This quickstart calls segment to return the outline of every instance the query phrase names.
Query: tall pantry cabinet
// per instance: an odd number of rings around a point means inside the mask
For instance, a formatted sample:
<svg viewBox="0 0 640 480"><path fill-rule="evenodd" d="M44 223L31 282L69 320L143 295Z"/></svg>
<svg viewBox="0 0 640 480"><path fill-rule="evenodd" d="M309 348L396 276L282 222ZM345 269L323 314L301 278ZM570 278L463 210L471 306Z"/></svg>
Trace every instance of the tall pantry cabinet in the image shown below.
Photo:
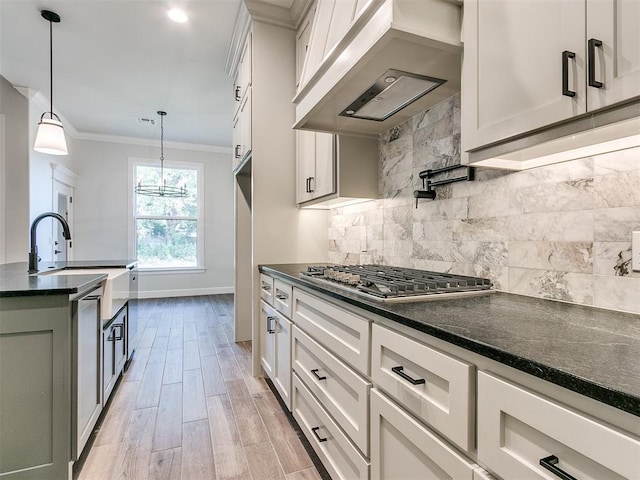
<svg viewBox="0 0 640 480"><path fill-rule="evenodd" d="M244 80L237 82L231 95L241 97L238 103L251 102L250 110L244 121L251 138L244 141L251 149L242 151L234 163L236 224L235 281L235 341L254 340L254 372L259 372L259 325L260 317L258 264L325 262L328 254L327 215L325 211L307 211L298 209L296 203L296 136L292 126L296 117L292 100L296 87L296 41L297 23L290 15L282 17L283 9L267 10L264 4L257 10L253 2L242 3L236 22L230 54L231 63L226 68L233 79L250 76L250 85Z"/></svg>

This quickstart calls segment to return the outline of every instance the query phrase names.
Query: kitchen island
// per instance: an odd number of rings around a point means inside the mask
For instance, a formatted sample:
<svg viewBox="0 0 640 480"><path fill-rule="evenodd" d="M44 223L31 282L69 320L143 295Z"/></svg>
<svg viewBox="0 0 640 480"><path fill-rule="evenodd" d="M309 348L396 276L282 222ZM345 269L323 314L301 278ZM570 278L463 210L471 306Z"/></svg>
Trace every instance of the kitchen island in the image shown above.
<svg viewBox="0 0 640 480"><path fill-rule="evenodd" d="M135 267L135 260L40 264L41 272L29 275L27 262L0 265L0 477L14 479L71 478L73 463L78 459L103 407L103 384L104 326L100 305L110 271ZM125 304L119 314L124 319L129 313ZM80 268L90 269L91 273L69 271Z"/></svg>

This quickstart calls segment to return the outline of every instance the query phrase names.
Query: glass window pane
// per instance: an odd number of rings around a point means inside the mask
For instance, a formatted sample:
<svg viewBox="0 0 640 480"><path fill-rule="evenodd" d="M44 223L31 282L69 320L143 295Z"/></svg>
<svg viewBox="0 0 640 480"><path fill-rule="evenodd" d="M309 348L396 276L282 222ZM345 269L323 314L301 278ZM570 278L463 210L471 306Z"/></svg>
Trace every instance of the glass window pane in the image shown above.
<svg viewBox="0 0 640 480"><path fill-rule="evenodd" d="M187 196L183 198L154 197L136 194L136 216L162 216L197 217L197 170L193 169L164 167L164 179L167 186L179 187L185 186L187 190ZM147 185L161 185L161 167L136 165L136 185L140 183Z"/></svg>
<svg viewBox="0 0 640 480"><path fill-rule="evenodd" d="M142 268L197 267L197 222L193 220L174 220L136 219L137 254L138 266Z"/></svg>

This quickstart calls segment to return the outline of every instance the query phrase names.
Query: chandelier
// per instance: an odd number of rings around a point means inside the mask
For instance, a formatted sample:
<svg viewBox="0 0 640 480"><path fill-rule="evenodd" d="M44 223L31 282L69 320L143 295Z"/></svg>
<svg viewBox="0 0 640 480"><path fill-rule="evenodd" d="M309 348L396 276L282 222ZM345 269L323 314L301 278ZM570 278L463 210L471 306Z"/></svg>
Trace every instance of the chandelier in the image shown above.
<svg viewBox="0 0 640 480"><path fill-rule="evenodd" d="M160 155L161 175L160 184L150 185L152 184L143 184L140 180L135 188L135 192L140 195L158 197L179 198L183 198L187 196L187 191L184 185L179 187L173 186L168 186L164 177L164 152L163 141L164 135L163 118L168 114L164 111L159 111L156 113L160 116L161 124L161 151Z"/></svg>

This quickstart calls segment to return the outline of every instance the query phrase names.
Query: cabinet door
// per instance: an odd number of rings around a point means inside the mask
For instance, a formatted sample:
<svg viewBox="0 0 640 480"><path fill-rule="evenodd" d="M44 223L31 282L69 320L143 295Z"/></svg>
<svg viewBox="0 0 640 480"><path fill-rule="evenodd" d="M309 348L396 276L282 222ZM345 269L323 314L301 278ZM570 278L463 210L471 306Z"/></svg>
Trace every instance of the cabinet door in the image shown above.
<svg viewBox="0 0 640 480"><path fill-rule="evenodd" d="M593 76L595 81L603 84L599 88L590 85L588 76L587 99L587 106L589 110L593 110L611 105L640 95L640 3L636 0L587 0L587 41L593 39L602 42L600 46L586 47L592 48L594 55Z"/></svg>
<svg viewBox="0 0 640 480"><path fill-rule="evenodd" d="M314 5L310 10L303 21L298 30L296 38L296 88L300 85L301 76L305 58L309 47L309 42L311 34L312 22L315 14L316 6Z"/></svg>
<svg viewBox="0 0 640 480"><path fill-rule="evenodd" d="M103 381L102 385L103 391L102 401L104 406L106 405L115 384L117 377L115 373L115 361L114 354L115 350L114 345L114 331L113 324L102 331L102 349L103 359L102 363L103 369Z"/></svg>
<svg viewBox="0 0 640 480"><path fill-rule="evenodd" d="M75 393L72 411L73 436L72 441L72 458L77 461L84 447L102 410L101 358L102 350L101 343L102 327L99 304L100 300L100 295L89 295L77 301L74 307L73 322L73 373L74 377L73 386Z"/></svg>
<svg viewBox="0 0 640 480"><path fill-rule="evenodd" d="M126 307L120 311L117 318L114 323L114 356L115 374L117 378L124 369L124 365L126 361L127 355L126 342L127 320L128 312Z"/></svg>
<svg viewBox="0 0 640 480"><path fill-rule="evenodd" d="M484 372L478 372L478 460L501 477L507 479L545 479L556 478L550 471L550 467L570 475L562 478L577 478L581 480L616 479L640 479L640 438L623 432L516 385Z"/></svg>
<svg viewBox="0 0 640 480"><path fill-rule="evenodd" d="M292 323L279 314L276 321L276 331L275 335L276 351L276 355L274 369L274 384L287 408L291 411L291 337L292 333L291 331Z"/></svg>
<svg viewBox="0 0 640 480"><path fill-rule="evenodd" d="M372 327L372 378L376 384L420 419L466 451L473 450L474 428L474 411L475 403L473 383L475 372L474 366L374 323Z"/></svg>
<svg viewBox="0 0 640 480"><path fill-rule="evenodd" d="M585 23L586 7L583 1L541 0L467 0L464 5L465 13L463 32L465 43L463 69L462 107L464 111L462 142L465 151L563 120L586 112L585 86ZM575 93L574 97L563 95L563 63L567 65L568 81L567 88ZM572 52L576 55L563 61L563 50Z"/></svg>
<svg viewBox="0 0 640 480"><path fill-rule="evenodd" d="M241 58L239 72L240 70L240 76L241 96L244 97L249 92L249 88L252 84L252 34L249 33L246 40Z"/></svg>
<svg viewBox="0 0 640 480"><path fill-rule="evenodd" d="M248 90L240 110L240 121L241 125L240 130L240 159L244 158L252 149L252 97L251 88L248 88Z"/></svg>
<svg viewBox="0 0 640 480"><path fill-rule="evenodd" d="M315 149L315 174L312 180L312 198L318 198L336 192L335 181L336 168L335 141L335 135L327 133L316 132Z"/></svg>
<svg viewBox="0 0 640 480"><path fill-rule="evenodd" d="M315 146L316 136L315 132L296 130L297 152L297 203L302 203L312 199L312 195L310 187L311 178L315 177Z"/></svg>
<svg viewBox="0 0 640 480"><path fill-rule="evenodd" d="M233 160L232 164L234 170L239 164L242 156L241 147L241 129L242 127L240 114L239 110L233 120L233 131L232 136L233 140Z"/></svg>
<svg viewBox="0 0 640 480"><path fill-rule="evenodd" d="M371 480L441 479L448 478L459 480L473 480L473 467L471 463L442 441L412 417L374 389L371 393Z"/></svg>
<svg viewBox="0 0 640 480"><path fill-rule="evenodd" d="M266 375L272 379L274 378L275 348L275 339L277 315L274 309L261 300L260 303L260 349L261 363Z"/></svg>

